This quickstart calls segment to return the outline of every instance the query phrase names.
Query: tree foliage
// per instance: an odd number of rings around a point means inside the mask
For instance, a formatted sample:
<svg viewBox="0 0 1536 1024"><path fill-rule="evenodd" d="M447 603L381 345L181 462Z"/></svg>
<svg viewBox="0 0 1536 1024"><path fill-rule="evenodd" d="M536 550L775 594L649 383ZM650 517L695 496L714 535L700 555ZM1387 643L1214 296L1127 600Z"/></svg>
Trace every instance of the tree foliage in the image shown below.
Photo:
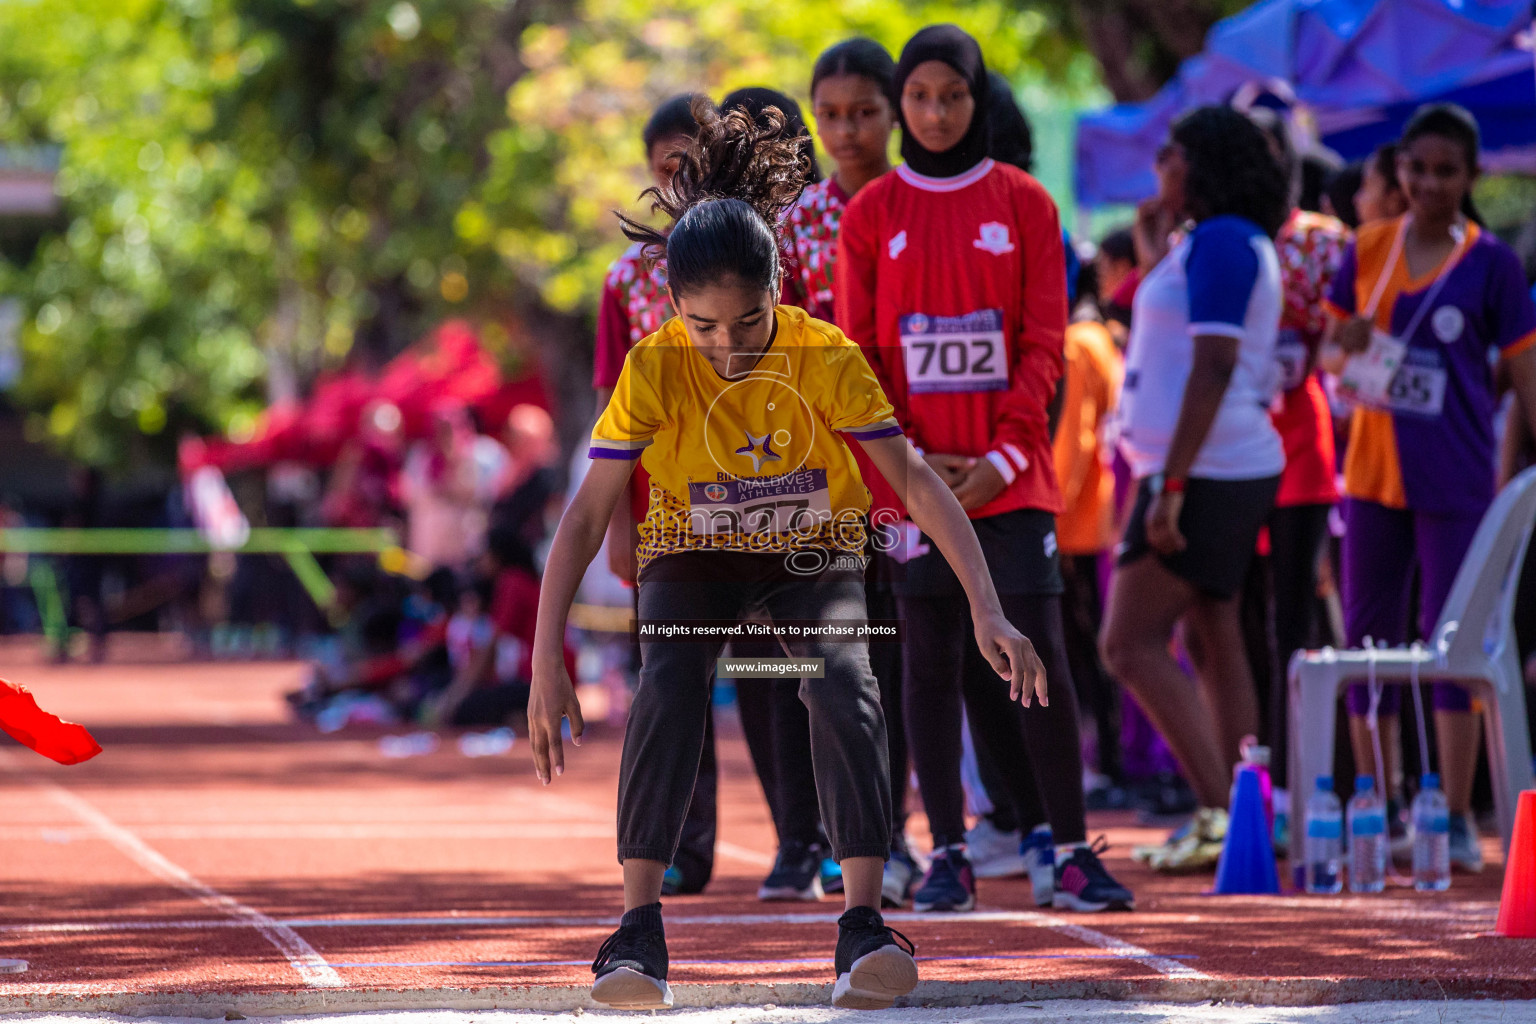
<svg viewBox="0 0 1536 1024"><path fill-rule="evenodd" d="M992 0L962 5L894 0L661 0L13 0L0 6L0 143L55 142L65 147L58 183L66 214L24 266L0 265L0 291L24 302L22 405L30 410L29 431L96 465L167 455L179 431L241 430L270 398L294 396L322 368L348 359L377 365L446 315L470 315L511 360L535 351L576 396L582 394L590 318L605 267L623 246L611 210L631 206L645 179L638 130L655 102L677 91L774 84L805 102L811 61L821 48L853 33L867 34L895 49L923 23L954 19L981 38L990 63L1011 76L1081 80L1085 56L1040 10Z"/></svg>

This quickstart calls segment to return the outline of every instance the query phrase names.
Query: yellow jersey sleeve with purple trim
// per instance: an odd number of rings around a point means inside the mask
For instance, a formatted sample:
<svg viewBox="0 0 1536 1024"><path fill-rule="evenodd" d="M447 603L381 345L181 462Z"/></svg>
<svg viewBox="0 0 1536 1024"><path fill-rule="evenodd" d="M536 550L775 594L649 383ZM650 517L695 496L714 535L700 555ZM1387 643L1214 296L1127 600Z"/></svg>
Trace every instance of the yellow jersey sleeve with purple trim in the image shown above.
<svg viewBox="0 0 1536 1024"><path fill-rule="evenodd" d="M590 458L633 460L639 459L643 450L650 445L666 414L657 390L645 371L653 368L654 360L635 360L627 355L608 405L593 428L588 454Z"/></svg>
<svg viewBox="0 0 1536 1024"><path fill-rule="evenodd" d="M630 350L611 401L591 432L591 458L640 459L652 479L647 514L640 526L639 567L671 552L704 549L774 552L821 548L857 555L862 552L869 499L848 442L901 434L893 410L859 348L834 326L811 318L798 307L778 306L775 340L751 363L725 377L692 345L682 320L674 319Z"/></svg>

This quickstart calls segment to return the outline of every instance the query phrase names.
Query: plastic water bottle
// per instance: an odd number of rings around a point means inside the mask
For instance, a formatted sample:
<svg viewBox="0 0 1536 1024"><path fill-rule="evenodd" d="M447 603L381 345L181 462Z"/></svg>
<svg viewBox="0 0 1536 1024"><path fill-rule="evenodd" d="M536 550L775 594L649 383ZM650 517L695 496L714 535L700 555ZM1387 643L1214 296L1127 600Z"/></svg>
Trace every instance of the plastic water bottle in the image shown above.
<svg viewBox="0 0 1536 1024"><path fill-rule="evenodd" d="M1333 789L1333 776L1324 775L1317 778L1316 789L1307 802L1305 812L1304 867L1304 890L1316 894L1337 894L1343 888L1343 813L1341 804Z"/></svg>
<svg viewBox="0 0 1536 1024"><path fill-rule="evenodd" d="M1356 781L1356 791L1348 805L1347 817L1349 836L1349 890L1354 893L1378 893L1384 890L1388 846L1385 805L1375 790L1374 779L1371 775L1358 775Z"/></svg>
<svg viewBox="0 0 1536 1024"><path fill-rule="evenodd" d="M1412 819L1414 827L1413 858L1414 888L1420 891L1445 891L1451 884L1449 852L1449 814L1447 800L1441 789L1438 774L1428 773L1422 776L1420 790L1412 803Z"/></svg>

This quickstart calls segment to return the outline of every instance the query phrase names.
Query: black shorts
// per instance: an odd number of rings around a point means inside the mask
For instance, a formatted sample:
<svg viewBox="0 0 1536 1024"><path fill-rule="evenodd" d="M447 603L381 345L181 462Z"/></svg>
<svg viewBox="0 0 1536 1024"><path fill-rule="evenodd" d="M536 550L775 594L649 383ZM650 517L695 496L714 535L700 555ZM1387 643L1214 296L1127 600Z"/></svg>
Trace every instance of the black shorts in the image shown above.
<svg viewBox="0 0 1536 1024"><path fill-rule="evenodd" d="M997 593L1015 595L1060 595L1063 591L1057 547L1055 515L1039 509L1020 509L971 521ZM964 597L963 587L936 543L924 534L922 541L931 549L925 554L896 565L892 584L896 594L911 597Z"/></svg>
<svg viewBox="0 0 1536 1024"><path fill-rule="evenodd" d="M1136 503L1122 541L1116 550L1116 564L1126 566L1149 554L1155 554L1163 566L1207 595L1226 600L1240 591L1262 527L1273 508L1280 476L1249 480L1188 479L1178 526L1187 543L1185 550L1172 555L1157 554L1146 539L1145 517L1153 497L1149 477L1139 481Z"/></svg>

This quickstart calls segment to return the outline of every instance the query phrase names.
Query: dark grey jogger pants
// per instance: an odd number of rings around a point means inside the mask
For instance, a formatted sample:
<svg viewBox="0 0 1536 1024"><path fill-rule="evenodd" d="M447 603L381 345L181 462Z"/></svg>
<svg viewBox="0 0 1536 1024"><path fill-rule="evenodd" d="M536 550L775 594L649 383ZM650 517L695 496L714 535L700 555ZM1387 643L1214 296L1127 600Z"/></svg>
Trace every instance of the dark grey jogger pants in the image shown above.
<svg viewBox="0 0 1536 1024"><path fill-rule="evenodd" d="M621 760L618 807L618 856L672 863L698 767L709 700L709 680L724 640L647 639L642 632L640 682L630 711ZM791 657L824 659L824 677L801 679L799 695L809 712L813 764L823 822L834 847L833 857L887 856L890 838L891 799L887 761L887 742L878 685L870 666L865 640L791 639L784 640ZM772 620L867 620L862 571L828 569L815 576L789 572L783 555L711 551L668 554L647 565L639 584L640 625L681 620L738 623L751 609L762 609ZM750 686L763 681L747 679L737 685Z"/></svg>

